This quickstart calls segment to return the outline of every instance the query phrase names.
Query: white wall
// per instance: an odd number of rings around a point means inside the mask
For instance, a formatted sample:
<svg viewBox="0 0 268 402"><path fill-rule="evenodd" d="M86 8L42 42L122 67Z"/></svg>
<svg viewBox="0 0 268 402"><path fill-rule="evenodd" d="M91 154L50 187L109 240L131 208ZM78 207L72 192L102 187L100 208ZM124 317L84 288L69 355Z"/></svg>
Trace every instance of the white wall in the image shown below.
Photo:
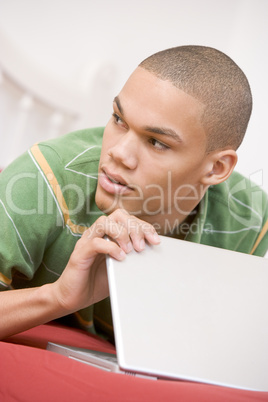
<svg viewBox="0 0 268 402"><path fill-rule="evenodd" d="M20 50L36 67L54 77L57 81L75 86L80 90L91 89L94 96L88 108L87 125L104 125L110 116L112 99L132 71L141 60L154 52L168 47L185 44L201 44L215 47L225 52L235 60L245 72L251 84L254 100L254 110L245 141L239 151L239 161L237 169L260 184L264 183L264 188L268 191L267 131L266 116L268 112L268 81L266 77L268 69L268 0L136 0L132 1L120 0L0 0L0 28ZM97 65L108 65L108 71L104 80L106 91L100 92L90 80L90 73ZM6 130L7 125L0 124L2 150L12 134ZM10 145L6 145L5 155L9 150Z"/></svg>

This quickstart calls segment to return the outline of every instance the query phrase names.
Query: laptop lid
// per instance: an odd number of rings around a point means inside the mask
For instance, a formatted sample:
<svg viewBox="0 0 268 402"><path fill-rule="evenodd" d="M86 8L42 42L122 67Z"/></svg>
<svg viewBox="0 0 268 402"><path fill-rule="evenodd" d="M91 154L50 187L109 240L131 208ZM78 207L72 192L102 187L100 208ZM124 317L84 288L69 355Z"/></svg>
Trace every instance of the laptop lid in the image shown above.
<svg viewBox="0 0 268 402"><path fill-rule="evenodd" d="M268 391L268 260L240 253L161 236L161 244L157 246L149 246L141 253L131 252L124 261L119 262L107 256L107 265L118 361L121 368L125 370L168 378L202 382L251 390Z"/></svg>

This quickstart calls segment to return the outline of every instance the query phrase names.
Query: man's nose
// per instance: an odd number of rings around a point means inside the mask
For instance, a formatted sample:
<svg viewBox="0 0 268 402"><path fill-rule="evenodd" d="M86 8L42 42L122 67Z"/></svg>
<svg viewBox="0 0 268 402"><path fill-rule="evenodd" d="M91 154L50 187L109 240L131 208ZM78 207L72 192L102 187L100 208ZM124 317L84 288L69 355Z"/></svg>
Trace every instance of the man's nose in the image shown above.
<svg viewBox="0 0 268 402"><path fill-rule="evenodd" d="M137 139L135 133L129 132L125 133L109 151L110 156L116 161L123 164L127 168L132 170L137 167L138 159L138 146Z"/></svg>

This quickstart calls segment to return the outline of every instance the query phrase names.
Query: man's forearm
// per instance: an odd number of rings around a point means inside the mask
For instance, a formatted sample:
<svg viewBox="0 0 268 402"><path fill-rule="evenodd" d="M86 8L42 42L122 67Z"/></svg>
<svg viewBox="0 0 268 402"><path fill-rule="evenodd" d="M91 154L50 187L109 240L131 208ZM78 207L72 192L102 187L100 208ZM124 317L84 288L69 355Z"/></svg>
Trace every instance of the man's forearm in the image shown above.
<svg viewBox="0 0 268 402"><path fill-rule="evenodd" d="M0 339L2 339L12 335L26 330L33 327L55 319L65 314L67 314L57 302L52 291L54 285L48 284L41 287L6 291L0 292L0 304L1 308L0 319Z"/></svg>

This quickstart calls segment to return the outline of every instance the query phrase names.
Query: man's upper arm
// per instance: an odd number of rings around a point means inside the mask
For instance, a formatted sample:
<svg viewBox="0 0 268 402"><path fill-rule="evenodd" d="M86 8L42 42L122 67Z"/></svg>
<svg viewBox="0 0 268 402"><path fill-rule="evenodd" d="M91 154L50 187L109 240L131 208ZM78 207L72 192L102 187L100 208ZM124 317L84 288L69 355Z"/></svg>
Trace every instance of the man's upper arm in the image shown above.
<svg viewBox="0 0 268 402"><path fill-rule="evenodd" d="M12 276L15 272L21 274L30 280L41 263L44 251L57 228L55 221L57 214L55 203L40 171L33 161L29 154L25 153L0 174L0 217L1 221L0 230L0 290L9 289L12 283Z"/></svg>

